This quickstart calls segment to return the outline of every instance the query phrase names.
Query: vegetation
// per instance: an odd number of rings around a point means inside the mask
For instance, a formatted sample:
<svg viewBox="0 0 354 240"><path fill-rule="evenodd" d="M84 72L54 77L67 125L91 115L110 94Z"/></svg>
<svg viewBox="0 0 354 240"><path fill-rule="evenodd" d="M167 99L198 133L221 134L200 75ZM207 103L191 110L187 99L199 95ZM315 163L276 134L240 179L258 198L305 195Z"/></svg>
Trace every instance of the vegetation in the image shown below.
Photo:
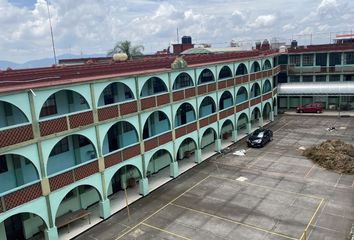
<svg viewBox="0 0 354 240"><path fill-rule="evenodd" d="M328 140L318 145L313 146L307 149L302 154L312 160L319 165L327 169L336 171L336 172L348 174L354 174L354 146L346 143L340 140Z"/></svg>
<svg viewBox="0 0 354 240"><path fill-rule="evenodd" d="M140 45L138 45L134 46L130 41L124 40L126 41L121 41L116 43L113 49L109 50L107 54L107 56L112 56L116 53L123 53L127 54L128 58L128 59L132 59L135 56L139 56L143 55L142 51L144 50L144 46Z"/></svg>

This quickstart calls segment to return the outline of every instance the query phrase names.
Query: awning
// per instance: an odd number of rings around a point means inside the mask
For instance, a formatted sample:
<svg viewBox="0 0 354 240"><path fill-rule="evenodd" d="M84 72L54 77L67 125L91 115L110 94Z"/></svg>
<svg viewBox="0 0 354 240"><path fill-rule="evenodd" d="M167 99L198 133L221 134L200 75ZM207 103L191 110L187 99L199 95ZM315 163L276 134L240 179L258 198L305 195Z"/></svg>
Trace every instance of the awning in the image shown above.
<svg viewBox="0 0 354 240"><path fill-rule="evenodd" d="M354 82L299 82L295 83L282 83L278 85L278 91L279 95L338 95L354 95Z"/></svg>

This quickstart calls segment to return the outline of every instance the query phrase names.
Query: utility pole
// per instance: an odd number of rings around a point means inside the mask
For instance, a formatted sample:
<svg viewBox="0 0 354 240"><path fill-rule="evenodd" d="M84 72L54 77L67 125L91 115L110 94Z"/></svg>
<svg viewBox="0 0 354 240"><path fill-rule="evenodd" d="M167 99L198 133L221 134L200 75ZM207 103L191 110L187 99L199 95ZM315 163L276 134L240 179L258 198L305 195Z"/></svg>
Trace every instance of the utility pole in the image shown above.
<svg viewBox="0 0 354 240"><path fill-rule="evenodd" d="M56 66L57 62L55 47L54 40L52 25L51 21L51 17L50 13L48 0L46 0L48 14L48 18L49 22L51 35L52 45L53 52L54 58L54 63Z"/></svg>

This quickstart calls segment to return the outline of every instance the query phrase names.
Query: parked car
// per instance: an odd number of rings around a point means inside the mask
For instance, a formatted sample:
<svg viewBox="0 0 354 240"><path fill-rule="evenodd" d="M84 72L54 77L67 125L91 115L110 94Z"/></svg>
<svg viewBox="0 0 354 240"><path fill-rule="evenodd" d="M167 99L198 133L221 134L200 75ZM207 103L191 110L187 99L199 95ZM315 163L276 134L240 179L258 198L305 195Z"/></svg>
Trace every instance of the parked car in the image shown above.
<svg viewBox="0 0 354 240"><path fill-rule="evenodd" d="M256 130L248 136L247 143L248 147L262 147L269 142L273 140L273 133L271 130L263 128L260 128Z"/></svg>
<svg viewBox="0 0 354 240"><path fill-rule="evenodd" d="M301 106L297 107L297 110L296 108L297 113L322 113L323 111L323 107L322 103L314 102L315 103L311 103Z"/></svg>

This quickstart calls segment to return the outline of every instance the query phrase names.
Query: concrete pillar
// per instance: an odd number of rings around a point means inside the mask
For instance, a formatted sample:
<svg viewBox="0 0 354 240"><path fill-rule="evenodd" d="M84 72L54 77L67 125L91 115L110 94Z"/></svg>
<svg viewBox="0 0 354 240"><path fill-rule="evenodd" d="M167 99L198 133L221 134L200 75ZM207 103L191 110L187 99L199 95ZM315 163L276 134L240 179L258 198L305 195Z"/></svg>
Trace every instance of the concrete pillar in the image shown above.
<svg viewBox="0 0 354 240"><path fill-rule="evenodd" d="M149 192L148 184L148 180L147 178L143 178L139 180L139 194L143 196L146 196Z"/></svg>
<svg viewBox="0 0 354 240"><path fill-rule="evenodd" d="M262 127L263 127L264 124L263 117L259 117L259 126Z"/></svg>
<svg viewBox="0 0 354 240"><path fill-rule="evenodd" d="M248 134L251 133L251 129L252 131L251 127L252 129L251 122L248 122L247 125L247 132Z"/></svg>
<svg viewBox="0 0 354 240"><path fill-rule="evenodd" d="M173 179L174 178L178 177L179 174L178 163L179 162L175 161L171 163L170 164L170 175Z"/></svg>
<svg viewBox="0 0 354 240"><path fill-rule="evenodd" d="M202 159L202 157L201 148L200 150L199 148L195 150L195 161L197 164L201 163Z"/></svg>
<svg viewBox="0 0 354 240"><path fill-rule="evenodd" d="M232 133L232 141L235 142L237 141L237 130L233 130Z"/></svg>
<svg viewBox="0 0 354 240"><path fill-rule="evenodd" d="M103 219L107 219L110 215L110 201L109 199L105 199L105 200L99 202L100 217Z"/></svg>
<svg viewBox="0 0 354 240"><path fill-rule="evenodd" d="M270 111L269 116L270 121L274 121L274 111Z"/></svg>
<svg viewBox="0 0 354 240"><path fill-rule="evenodd" d="M5 227L4 222L1 222L0 225L0 239L7 240L6 231Z"/></svg>
<svg viewBox="0 0 354 240"><path fill-rule="evenodd" d="M45 240L57 240L59 239L58 234L57 228L54 225L54 227L44 230L44 236Z"/></svg>
<svg viewBox="0 0 354 240"><path fill-rule="evenodd" d="M216 139L215 142L215 150L216 152L220 152L221 150L221 139Z"/></svg>

